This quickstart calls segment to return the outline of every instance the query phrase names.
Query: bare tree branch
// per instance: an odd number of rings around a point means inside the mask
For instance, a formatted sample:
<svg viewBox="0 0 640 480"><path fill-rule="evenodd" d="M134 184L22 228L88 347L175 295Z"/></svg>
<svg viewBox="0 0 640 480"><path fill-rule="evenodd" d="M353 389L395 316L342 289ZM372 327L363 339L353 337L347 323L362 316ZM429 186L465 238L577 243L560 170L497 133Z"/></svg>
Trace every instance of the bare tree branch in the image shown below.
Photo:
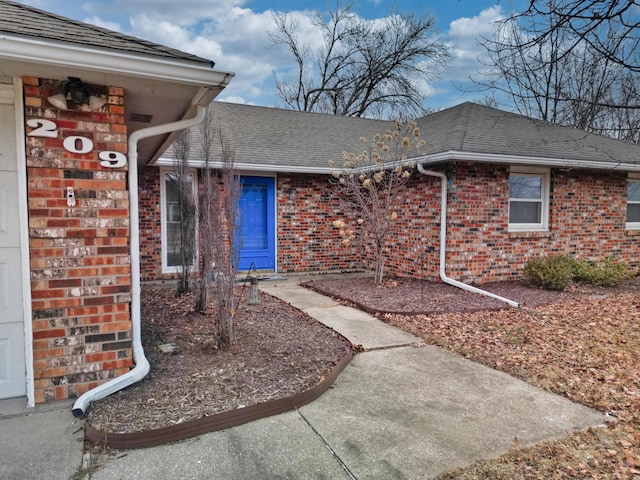
<svg viewBox="0 0 640 480"><path fill-rule="evenodd" d="M190 273L193 266L197 246L195 233L197 220L197 206L194 193L194 184L195 180L188 171L188 162L190 146L190 130L184 130L176 140L174 144L174 150L177 161L175 173L168 176L169 184L177 197L177 214L179 225L179 231L174 233L179 236L178 242L180 258L178 290L178 294L183 294L190 291Z"/></svg>

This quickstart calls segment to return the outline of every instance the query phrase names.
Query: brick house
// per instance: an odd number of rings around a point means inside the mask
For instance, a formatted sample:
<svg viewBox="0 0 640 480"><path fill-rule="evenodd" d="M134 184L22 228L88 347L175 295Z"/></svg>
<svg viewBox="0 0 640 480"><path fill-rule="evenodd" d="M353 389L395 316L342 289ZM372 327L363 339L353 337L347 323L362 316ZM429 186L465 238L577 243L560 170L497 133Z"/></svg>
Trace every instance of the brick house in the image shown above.
<svg viewBox="0 0 640 480"><path fill-rule="evenodd" d="M529 257L557 252L594 261L613 254L637 269L640 259L640 146L474 104L466 103L418 119L421 136L427 143L424 155L413 160L432 172L428 176L416 172L401 199L401 214L391 238L392 254L388 256L386 273L417 278L438 279L443 274L458 281L480 284L520 277L524 265ZM252 219L261 214L265 219L247 230L247 236L255 234L260 240L241 252L241 269L254 263L259 270L286 272L346 271L371 267L357 250L343 248L331 223L341 212L329 189L330 160L341 166L343 151L358 152L363 148L359 140L395 127L391 122L215 102L209 107L235 150L235 165L252 194L252 203L243 204ZM167 220L165 212L168 208L164 176L155 174L158 167L167 176L175 162L169 150L147 167L140 184L146 198L160 198L155 210L141 208L142 280L169 278L173 272L166 245L157 239L166 239ZM198 131L194 129L190 159L194 169L203 164ZM439 229L444 212L446 231ZM444 210L442 203L443 181L445 189ZM445 249L440 249L443 232Z"/></svg>
<svg viewBox="0 0 640 480"><path fill-rule="evenodd" d="M25 397L29 405L84 395L116 382L119 389L142 372L135 352L139 350L139 266L137 166L156 159L175 138L174 131L200 122L206 107L234 76L214 69L210 60L8 1L0 3L0 312L0 398Z"/></svg>
<svg viewBox="0 0 640 480"><path fill-rule="evenodd" d="M209 60L7 1L0 0L0 112L3 126L0 135L0 399L25 395L29 404L78 396L80 415L89 399L108 394L144 376L144 356L138 357L140 282L175 278L175 250L169 239L175 226L170 178L176 161L165 151L175 138L174 130L199 122L204 110L233 76L213 69ZM416 172L402 198L402 212L393 235L387 273L435 280L442 272L459 281L481 283L518 277L527 257L556 251L591 260L614 254L638 268L640 224L640 147L468 103L420 119L418 123L428 148L418 160L425 174ZM210 108L235 149L235 161L244 182L243 210L250 212L241 267L280 272L348 271L371 267L357 249L341 247L331 222L341 212L328 187L332 159L339 164L344 150L358 152L360 139L391 128L390 122L213 102ZM78 77L91 104L73 104L71 96ZM202 165L195 127L192 153L193 179ZM61 93L70 95L59 107L48 99Z"/></svg>

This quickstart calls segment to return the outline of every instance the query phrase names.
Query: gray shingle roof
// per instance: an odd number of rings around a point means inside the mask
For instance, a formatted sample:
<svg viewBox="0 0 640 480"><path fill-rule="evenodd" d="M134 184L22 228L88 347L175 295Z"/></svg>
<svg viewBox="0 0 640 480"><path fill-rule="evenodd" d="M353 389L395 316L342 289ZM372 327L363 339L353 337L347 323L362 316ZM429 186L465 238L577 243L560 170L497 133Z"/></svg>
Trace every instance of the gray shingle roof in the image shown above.
<svg viewBox="0 0 640 480"><path fill-rule="evenodd" d="M500 155L512 157L514 163L525 157L540 159L538 164L545 165L547 160L571 160L574 167L576 162L600 162L615 168L618 164L640 164L640 146L568 127L564 127L468 102L418 119L422 139L426 141L425 155L434 155L452 152L486 155ZM394 122L313 113L219 102L214 102L210 107L214 113L216 124L222 127L235 150L235 162L238 167L296 171L317 171L329 168L329 160L342 166L342 151L357 152L363 150L359 137L372 138L374 134L394 128ZM190 158L197 160L201 158L198 129L193 129ZM171 158L173 152L169 151L164 156Z"/></svg>
<svg viewBox="0 0 640 480"><path fill-rule="evenodd" d="M235 150L235 163L259 166L263 169L288 169L316 170L330 168L329 161L333 160L337 165L341 165L343 151L359 152L363 147L359 140L362 136L371 138L373 132L382 132L395 124L386 121L329 115L221 102L213 102L209 108L213 111L215 124L221 126L227 137ZM192 145L189 156L197 161L201 155L198 127L192 129ZM170 149L164 156L171 158L172 153ZM220 152L214 152L218 157Z"/></svg>
<svg viewBox="0 0 640 480"><path fill-rule="evenodd" d="M427 142L427 154L433 154L450 151L523 157L538 157L544 159L561 159L589 162L606 162L615 165L619 163L640 163L640 145L621 141L569 127L561 126L547 122L467 102L452 108L421 118L418 122L423 137Z"/></svg>
<svg viewBox="0 0 640 480"><path fill-rule="evenodd" d="M212 61L158 44L57 15L8 0L0 0L0 33L3 33L42 40L56 41L81 45L85 48L89 46L140 55L149 55L174 60L183 60L211 65Z"/></svg>

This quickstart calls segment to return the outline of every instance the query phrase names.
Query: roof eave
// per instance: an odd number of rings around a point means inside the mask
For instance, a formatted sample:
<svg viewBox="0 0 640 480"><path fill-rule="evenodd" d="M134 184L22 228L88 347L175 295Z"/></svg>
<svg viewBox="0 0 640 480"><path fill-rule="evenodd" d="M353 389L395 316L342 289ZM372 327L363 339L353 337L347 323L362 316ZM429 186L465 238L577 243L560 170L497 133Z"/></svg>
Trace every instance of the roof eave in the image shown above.
<svg viewBox="0 0 640 480"><path fill-rule="evenodd" d="M402 164L419 163L426 165L431 165L453 161L465 161L483 163L514 164L536 166L545 166L559 168L571 168L613 170L640 172L640 164L586 161L567 159L480 153L457 151L444 152L406 159ZM282 165L242 163L235 163L234 168L240 171L273 172L284 173L303 173L330 174L336 168L328 167L317 167ZM169 157L159 157L153 165L158 166L176 166L176 160ZM204 168L206 164L202 161L189 161L190 166L197 168ZM216 168L223 167L220 162L212 162L209 167Z"/></svg>
<svg viewBox="0 0 640 480"><path fill-rule="evenodd" d="M153 56L128 54L110 50L85 47L56 42L46 42L31 38L12 35L5 33L0 33L0 58L25 62L117 74L141 78L155 79L183 84L200 85L213 85L225 87L233 77L233 73L212 70L209 65L199 62L171 60Z"/></svg>
<svg viewBox="0 0 640 480"><path fill-rule="evenodd" d="M261 164L241 163L235 162L234 169L241 171L263 172L282 173L291 173L324 174L329 175L334 169L330 167L319 167L297 166L283 165ZM177 161L170 157L160 157L151 165L159 167L171 167L175 166ZM206 168L207 166L204 161L197 161L189 160L189 166L195 168ZM222 162L210 162L208 166L211 168L221 168L224 166Z"/></svg>
<svg viewBox="0 0 640 480"><path fill-rule="evenodd" d="M424 164L434 164L452 161L466 161L482 163L517 164L523 165L540 166L545 166L559 168L569 168L592 169L615 170L640 172L640 163L634 163L578 160L565 158L554 158L527 156L482 153L458 151L452 150L410 159L414 162Z"/></svg>

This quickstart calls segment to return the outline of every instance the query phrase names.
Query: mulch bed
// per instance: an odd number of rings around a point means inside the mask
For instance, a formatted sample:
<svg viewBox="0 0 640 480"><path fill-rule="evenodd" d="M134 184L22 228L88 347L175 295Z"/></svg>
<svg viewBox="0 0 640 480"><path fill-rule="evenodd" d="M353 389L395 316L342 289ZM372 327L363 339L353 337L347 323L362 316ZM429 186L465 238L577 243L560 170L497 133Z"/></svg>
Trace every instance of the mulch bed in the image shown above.
<svg viewBox="0 0 640 480"><path fill-rule="evenodd" d="M493 298L469 292L447 284L439 282L392 278L384 280L383 284L377 285L370 276L361 278L319 279L304 283L307 287L354 305L361 309L374 313L388 313L408 315L433 314L457 312L472 312L507 308L507 304ZM529 286L519 281L511 281L488 283L477 287L489 292L520 303L521 307L533 307L560 302L567 302L586 297L594 297L611 295L615 293L640 293L640 281L636 278L612 288L580 284L574 284L564 291L549 291Z"/></svg>
<svg viewBox="0 0 640 480"><path fill-rule="evenodd" d="M143 381L121 392L94 403L87 416L87 422L95 429L111 433L128 433L150 430L179 424L194 419L302 393L317 385L327 373L352 347L344 338L300 311L263 292L257 305L248 305L246 290L235 323L237 341L230 349L217 350L213 335L214 321L212 316L195 313L193 307L194 301L192 295L176 296L174 290L163 288L144 289L142 296L143 342L152 367L150 375ZM160 354L156 346L172 341L178 345L179 353L171 355Z"/></svg>

